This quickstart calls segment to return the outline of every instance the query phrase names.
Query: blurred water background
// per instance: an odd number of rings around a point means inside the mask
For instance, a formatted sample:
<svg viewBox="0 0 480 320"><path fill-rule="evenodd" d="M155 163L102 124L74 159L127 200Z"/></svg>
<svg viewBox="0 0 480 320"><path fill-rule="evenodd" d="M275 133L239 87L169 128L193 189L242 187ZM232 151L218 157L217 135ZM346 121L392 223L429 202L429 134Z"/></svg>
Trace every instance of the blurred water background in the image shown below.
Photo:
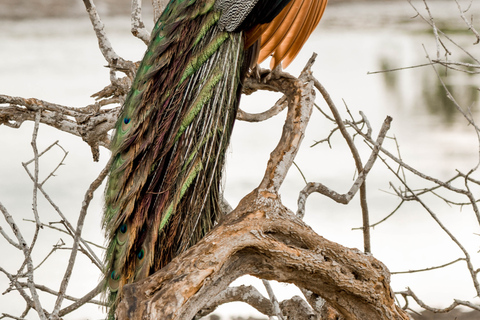
<svg viewBox="0 0 480 320"><path fill-rule="evenodd" d="M426 52L435 57L436 46L431 30L425 22L421 21L407 1L349 2L332 1L321 23L296 60L287 70L296 76L313 52L319 53L313 72L327 89L338 107L347 104L353 115L363 110L376 133L387 115L394 117L390 134L397 138L404 161L421 171L444 180L454 175L456 169L466 172L479 162L478 138L447 98L431 67L426 67L379 74L366 73L427 63ZM90 96L109 84L109 74L87 15L83 13L81 1L70 1L64 16L50 12L49 17L37 17L27 2L0 0L0 48L0 94L37 98L64 105L81 107L95 102ZM443 264L461 257L461 253L418 204L410 203L390 219L372 230L372 253L394 272ZM225 182L226 197L233 207L260 182L270 153L278 142L285 113L260 124L236 122L228 157ZM57 140L69 152L65 164L44 187L75 225L85 190L108 161L109 151L101 150L100 163L93 162L89 147L81 139L41 125L38 141L40 151ZM24 123L19 130L0 126L0 200L13 216L30 241L34 225L22 219L32 219L32 185L21 163L32 159L31 140L33 123ZM318 112L314 112L301 150L296 161L308 181L318 181L341 193L347 192L355 175L353 160L339 134L332 136L332 149L326 144L308 147L327 136L332 127ZM391 284L396 291L409 286L427 303L437 307L449 305L454 298L470 300L476 295L471 280L462 262L444 269L425 273L393 276ZM361 226L361 214L357 196L347 207L319 195L312 195L307 202L306 220L318 234L349 247L363 248L361 231L351 229ZM130 22L120 4L104 1L99 8L114 48L122 57L136 61L142 59L144 43L130 35ZM469 208L452 207L433 197L426 197L426 201L469 250L478 266L479 226ZM368 199L372 222L378 221L393 211L399 202L389 187L389 182L400 185L378 161L368 179ZM475 40L458 16L458 10L454 1L430 1L431 10L440 27L450 32L457 42L470 48ZM447 84L463 106L472 108L475 119L479 120L478 96L479 76L453 72L446 78ZM100 278L100 273L84 256L79 257L67 292L78 297L91 290ZM64 272L69 250L58 250L37 270L36 281L57 290ZM90 208L83 234L86 239L103 245L103 236L100 226L102 211L102 186ZM299 171L292 167L281 193L283 203L296 212L296 199L304 183ZM258 93L241 99L241 106L245 111L258 112L270 107L280 95ZM12 273L17 268L23 256L0 237L0 265ZM70 244L69 236L53 232L43 232L39 240L44 245L32 256L37 265L61 239ZM20 314L24 307L23 300L15 293L0 296L0 313ZM41 176L45 177L64 155L59 148L55 148L41 160ZM103 311L96 306L86 306L64 319L103 319ZM222 315L256 315L249 306L234 304L220 308ZM40 203L41 216L45 222L61 220L42 197ZM275 283L278 296L282 299L299 292L290 286ZM468 14L480 18L480 2L474 1ZM408 178L414 188L429 186L414 178ZM8 279L0 273L0 291L8 287ZM54 298L43 295L47 310L51 309ZM149 28L153 25L151 14L147 11L145 20ZM397 150L394 142L390 140L385 143L391 151ZM326 105L318 93L317 104L326 110ZM260 283L254 278L242 278L243 283ZM425 9L421 1L413 1L418 9ZM0 226L7 230L7 224L0 218ZM466 8L471 1L460 1ZM367 159L368 147L361 154ZM478 55L478 46L472 50Z"/></svg>

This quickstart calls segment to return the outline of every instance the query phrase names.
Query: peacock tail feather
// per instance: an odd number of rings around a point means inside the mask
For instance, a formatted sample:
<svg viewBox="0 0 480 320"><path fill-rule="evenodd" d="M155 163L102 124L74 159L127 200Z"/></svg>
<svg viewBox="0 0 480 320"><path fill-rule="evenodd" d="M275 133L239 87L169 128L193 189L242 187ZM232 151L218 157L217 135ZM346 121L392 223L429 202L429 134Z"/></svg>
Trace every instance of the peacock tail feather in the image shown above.
<svg viewBox="0 0 480 320"><path fill-rule="evenodd" d="M241 84L249 67L255 63L257 55L273 54L277 65L284 58L294 56L318 22L317 14L322 11L327 0L171 0L155 25L150 43L119 115L111 145L113 159L105 193L105 207L103 219L108 245L105 261L106 290L109 294L110 318L114 318L114 310L124 285L144 278L163 267L179 254L197 242L213 227L220 217L221 175L241 93ZM299 25L288 20L296 17L308 20ZM260 37L268 30L268 43ZM291 37L290 29L302 34Z"/></svg>

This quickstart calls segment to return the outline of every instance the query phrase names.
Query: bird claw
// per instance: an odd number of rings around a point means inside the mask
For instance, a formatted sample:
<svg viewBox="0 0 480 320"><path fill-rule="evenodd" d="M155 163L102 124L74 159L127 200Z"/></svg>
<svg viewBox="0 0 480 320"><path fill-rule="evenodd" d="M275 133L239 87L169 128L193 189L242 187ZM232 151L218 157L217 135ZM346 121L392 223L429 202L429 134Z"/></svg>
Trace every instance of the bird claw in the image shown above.
<svg viewBox="0 0 480 320"><path fill-rule="evenodd" d="M250 74L250 76L258 81L262 80L261 79L261 74L262 70L259 64L258 63L251 69Z"/></svg>
<svg viewBox="0 0 480 320"><path fill-rule="evenodd" d="M272 79L272 78L275 79L281 78L280 77L283 72L281 63L279 63L275 68L268 73L264 79L265 83L266 82Z"/></svg>

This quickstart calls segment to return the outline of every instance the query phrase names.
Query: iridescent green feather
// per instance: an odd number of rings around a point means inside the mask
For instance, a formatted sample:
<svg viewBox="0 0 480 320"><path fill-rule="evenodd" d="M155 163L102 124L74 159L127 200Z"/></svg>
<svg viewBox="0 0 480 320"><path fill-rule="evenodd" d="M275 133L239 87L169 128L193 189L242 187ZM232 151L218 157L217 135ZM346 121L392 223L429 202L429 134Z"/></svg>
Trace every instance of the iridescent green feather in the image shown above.
<svg viewBox="0 0 480 320"><path fill-rule="evenodd" d="M114 316L114 310L123 285L145 277L167 264L172 258L199 240L214 224L220 213L218 202L223 163L238 104L243 58L242 33L230 34L216 27L221 13L214 10L215 0L171 0L154 28L150 44L138 70L117 122L111 146L113 161L105 195L105 209L103 222L109 242L106 257L105 277L109 292L110 318Z"/></svg>

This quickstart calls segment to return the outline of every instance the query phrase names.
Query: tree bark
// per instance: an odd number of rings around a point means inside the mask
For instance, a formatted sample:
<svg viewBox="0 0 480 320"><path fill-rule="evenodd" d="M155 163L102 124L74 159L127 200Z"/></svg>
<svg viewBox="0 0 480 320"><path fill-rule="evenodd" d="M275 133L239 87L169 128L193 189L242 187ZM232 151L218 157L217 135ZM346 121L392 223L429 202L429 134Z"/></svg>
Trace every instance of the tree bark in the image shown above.
<svg viewBox="0 0 480 320"><path fill-rule="evenodd" d="M175 259L163 269L146 279L126 286L116 313L117 319L192 319L198 311L223 290L234 280L243 275L248 274L264 279L291 283L306 289L323 298L346 319L409 319L408 315L395 304L394 297L390 284L390 274L386 266L372 256L355 249L347 248L325 239L317 234L307 225L282 205L278 195L264 190L256 189L242 200L238 207L222 221L200 242Z"/></svg>

